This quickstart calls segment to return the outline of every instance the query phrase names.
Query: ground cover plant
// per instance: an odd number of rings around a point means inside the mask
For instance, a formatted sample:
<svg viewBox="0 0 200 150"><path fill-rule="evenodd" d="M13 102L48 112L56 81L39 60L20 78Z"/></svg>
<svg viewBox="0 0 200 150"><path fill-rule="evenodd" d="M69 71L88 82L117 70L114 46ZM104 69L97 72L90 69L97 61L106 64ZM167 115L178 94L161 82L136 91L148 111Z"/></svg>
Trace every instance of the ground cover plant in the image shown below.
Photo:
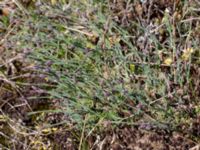
<svg viewBox="0 0 200 150"><path fill-rule="evenodd" d="M4 149L117 149L198 149L200 138L200 79L200 60L199 41L200 37L199 10L200 3L196 0L159 0L142 1L136 0L125 0L94 1L86 0L76 1L72 0L66 1L51 0L53 1L3 1L1 5L1 21L0 28L1 32L0 63L0 107L1 112L0 119L0 145Z"/></svg>

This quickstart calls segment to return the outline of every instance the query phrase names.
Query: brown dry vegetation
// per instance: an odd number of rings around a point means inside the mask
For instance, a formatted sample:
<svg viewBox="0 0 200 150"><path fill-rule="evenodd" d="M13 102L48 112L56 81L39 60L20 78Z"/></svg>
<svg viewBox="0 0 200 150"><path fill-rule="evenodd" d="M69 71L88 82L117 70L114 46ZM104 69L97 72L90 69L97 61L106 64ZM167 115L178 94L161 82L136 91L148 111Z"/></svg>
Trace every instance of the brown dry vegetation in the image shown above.
<svg viewBox="0 0 200 150"><path fill-rule="evenodd" d="M94 2L88 1L66 1L66 5L58 1L46 2L32 1L28 2L22 1L11 2L6 0L1 2L0 37L0 149L99 149L128 150L153 149L157 150L180 149L188 149L195 150L200 148L200 45L200 2L196 0L151 0L147 1L131 0L114 0Z"/></svg>

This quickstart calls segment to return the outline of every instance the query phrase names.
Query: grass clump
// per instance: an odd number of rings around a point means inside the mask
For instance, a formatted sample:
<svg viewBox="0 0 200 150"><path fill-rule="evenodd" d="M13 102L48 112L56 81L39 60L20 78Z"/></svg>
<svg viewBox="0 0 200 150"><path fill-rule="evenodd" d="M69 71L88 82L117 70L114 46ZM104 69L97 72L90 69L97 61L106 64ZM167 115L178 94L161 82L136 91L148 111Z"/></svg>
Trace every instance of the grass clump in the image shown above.
<svg viewBox="0 0 200 150"><path fill-rule="evenodd" d="M121 125L132 125L147 130L164 130L168 132L177 131L188 133L193 133L194 124L191 120L199 117L199 90L199 40L195 37L199 36L197 21L190 21L190 17L198 14L195 10L196 5L190 5L185 1L175 3L167 2L166 5L157 1L148 2L136 1L124 1L120 2L114 1L102 2L98 1L60 2L52 1L53 6L48 3L42 3L37 8L34 8L23 22L18 30L18 34L10 38L17 43L15 49L29 50L26 54L36 73L45 82L45 86L39 85L45 93L45 99L52 101L56 101L59 103L50 110L31 111L32 114L44 112L51 113L56 113L61 112L65 117L64 123L72 125L79 133L82 132L79 145L80 150L83 143L87 148L87 143L84 138L86 132L88 138L92 132L101 131L106 127L109 128L119 127ZM25 85L24 80L16 80L16 85ZM198 135L191 138L196 142L198 139ZM37 99L37 96L29 98ZM55 124L60 124L64 122L58 122ZM175 4L177 9L173 7Z"/></svg>
<svg viewBox="0 0 200 150"><path fill-rule="evenodd" d="M69 9L70 14L77 17L73 24L70 23L66 24L52 20L45 17L40 17L34 21L40 26L36 25L37 31L34 36L41 42L40 46L35 48L34 54L31 57L35 59L47 76L46 79L54 85L53 89L48 91L52 98L58 99L62 100L61 106L65 114L74 122L78 124L82 124L85 117L89 118L87 124L89 128L103 120L110 121L114 123L135 123L141 120L145 121L175 125L176 116L174 116L176 110L175 106L181 105L185 102L177 94L177 90L182 91L185 85L189 89L192 63L190 53L185 52L178 54L178 47L177 42L184 42L185 38L189 39L190 37L183 37L177 41L174 34L177 30L171 23L169 12L165 10L161 24L160 35L163 39L159 39L157 35L151 32L146 28L139 26L138 22L134 20L129 24L137 29L130 31L129 29L119 25L110 18L113 16L103 12L109 8L104 6L99 9L96 6L102 6L101 3L88 2L83 4L81 9L87 9L90 14L85 18L76 15L75 12ZM182 23L178 22L176 27L180 30L186 32L192 32L191 27L182 29ZM144 36L139 36L137 42L133 41L135 34L131 32L137 32L136 34L144 34ZM197 46L195 40L190 39L192 48ZM147 119L141 119L141 116L148 116ZM73 8L80 5L74 3ZM139 43L147 41L146 48L144 43ZM94 6L94 8L89 9L88 6ZM79 21L79 26L75 23ZM184 26L188 26L185 22ZM48 32L48 40L46 37ZM187 61L185 56L183 55L187 55ZM49 24L47 20L52 23Z"/></svg>

